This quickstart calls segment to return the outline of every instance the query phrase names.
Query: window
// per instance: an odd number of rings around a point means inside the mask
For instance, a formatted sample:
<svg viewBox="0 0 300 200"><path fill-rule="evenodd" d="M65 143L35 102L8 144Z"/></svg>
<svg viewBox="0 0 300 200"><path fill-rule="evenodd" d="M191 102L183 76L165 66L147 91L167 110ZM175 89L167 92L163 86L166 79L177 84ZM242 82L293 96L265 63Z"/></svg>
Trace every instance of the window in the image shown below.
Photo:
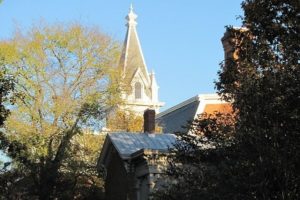
<svg viewBox="0 0 300 200"><path fill-rule="evenodd" d="M135 99L141 99L142 95L142 86L140 82L136 82L134 87L135 89Z"/></svg>

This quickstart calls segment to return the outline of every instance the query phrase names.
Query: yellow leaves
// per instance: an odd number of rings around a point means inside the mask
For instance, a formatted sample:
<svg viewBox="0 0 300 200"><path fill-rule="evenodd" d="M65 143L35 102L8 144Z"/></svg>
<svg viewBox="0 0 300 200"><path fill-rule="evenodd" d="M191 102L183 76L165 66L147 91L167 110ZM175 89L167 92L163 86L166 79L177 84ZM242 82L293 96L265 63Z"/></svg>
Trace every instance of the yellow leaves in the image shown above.
<svg viewBox="0 0 300 200"><path fill-rule="evenodd" d="M129 111L120 111L120 110L115 113L111 114L107 120L107 127L108 127L110 131L116 132L120 131L133 132L143 132L143 118L144 117L135 115L133 112Z"/></svg>
<svg viewBox="0 0 300 200"><path fill-rule="evenodd" d="M88 155L92 156L92 158L96 160L98 157L99 152L100 154L102 144L104 143L105 135L101 134L94 134L87 131L84 131L82 135L77 135L74 139L74 143L77 143L80 147L81 151L85 152L81 155L83 156L87 156Z"/></svg>
<svg viewBox="0 0 300 200"><path fill-rule="evenodd" d="M62 94L59 96L54 96L52 97L53 103L51 111L56 115L54 116L63 116L68 113L72 113L75 109L78 109L78 102L74 101L69 95L65 93L66 94Z"/></svg>
<svg viewBox="0 0 300 200"><path fill-rule="evenodd" d="M0 44L0 62L2 62L6 64L10 64L14 62L18 57L16 51L16 45L12 42L1 41Z"/></svg>
<svg viewBox="0 0 300 200"><path fill-rule="evenodd" d="M41 156L43 156L47 155L47 141L49 136L46 134L36 134L37 128L36 124L32 123L28 123L27 121L23 120L22 119L21 114L16 112L12 112L6 122L6 128L9 130L7 134L8 137L11 141L15 140L20 142L27 146L27 147L30 152L31 157L29 159L33 160ZM48 131L48 135L49 133L51 131Z"/></svg>
<svg viewBox="0 0 300 200"><path fill-rule="evenodd" d="M89 126L88 121L92 116L98 119L99 115L103 116L102 110L108 106L116 106L119 93L117 89L119 82L111 80L117 76L113 66L117 66L119 52L120 48L117 47L115 42L108 36L102 33L95 28L85 27L79 24L64 25L60 24L50 25L43 24L35 26L26 34L19 32L14 35L12 40L4 41L0 42L0 61L3 66L7 65L11 74L13 74L17 81L16 88L18 92L22 93L23 97L18 99L6 124L8 134L12 140L18 140L30 148L31 154L34 157L44 156L48 154L48 145L52 139L54 152L60 142L63 134L75 127L75 130L80 130L81 126ZM88 138L81 138L81 144L85 151L92 153L94 148L100 149L99 142ZM88 110L82 115L82 109L85 105L89 105L93 110ZM102 108L97 112L98 107ZM75 124L76 120L79 124Z"/></svg>
<svg viewBox="0 0 300 200"><path fill-rule="evenodd" d="M43 35L40 31L35 31L32 36L32 39L28 41L27 39L26 43L21 46L20 47L21 50L26 57L28 64L29 64L38 68L43 67L46 65L46 54L44 51L44 39L45 39Z"/></svg>
<svg viewBox="0 0 300 200"><path fill-rule="evenodd" d="M140 133L144 131L143 124L144 126L144 121L143 116L137 115L132 111L128 110L119 110L114 113L110 114L108 118L107 119L107 128L112 132L135 132ZM157 125L156 124L155 131L157 133L161 133L163 128Z"/></svg>

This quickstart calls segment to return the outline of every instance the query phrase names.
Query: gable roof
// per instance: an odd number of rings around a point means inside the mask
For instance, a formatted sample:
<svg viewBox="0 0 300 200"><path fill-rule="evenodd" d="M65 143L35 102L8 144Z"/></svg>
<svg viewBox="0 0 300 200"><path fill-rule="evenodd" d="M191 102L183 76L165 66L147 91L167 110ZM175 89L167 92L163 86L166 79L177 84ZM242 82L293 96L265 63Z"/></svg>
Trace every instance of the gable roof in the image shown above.
<svg viewBox="0 0 300 200"><path fill-rule="evenodd" d="M125 160L131 158L131 155L143 149L146 150L151 150L163 152L167 152L173 146L176 141L176 136L173 134L155 134L139 133L141 134L135 133L129 133L125 132L123 133L111 133L107 134L100 156L99 160L101 164L105 164L109 153L109 149L113 146L117 151L121 158Z"/></svg>
<svg viewBox="0 0 300 200"><path fill-rule="evenodd" d="M156 120L159 125L163 127L163 132L171 133L188 131L181 126L187 125L188 121L192 121L200 114L205 112L209 114L213 114L215 112L222 112L224 113L231 112L232 109L230 103L223 101L219 95L215 94L207 94L203 95L198 95L180 103L160 113L156 116Z"/></svg>
<svg viewBox="0 0 300 200"><path fill-rule="evenodd" d="M180 108L172 110L171 112L168 112L163 115L158 115L156 119L156 120L159 124L159 125L163 127L163 131L169 133L173 133L179 131L181 131L179 132L186 130L181 126L186 126L187 122L193 120L199 107L200 101L192 101L180 107Z"/></svg>

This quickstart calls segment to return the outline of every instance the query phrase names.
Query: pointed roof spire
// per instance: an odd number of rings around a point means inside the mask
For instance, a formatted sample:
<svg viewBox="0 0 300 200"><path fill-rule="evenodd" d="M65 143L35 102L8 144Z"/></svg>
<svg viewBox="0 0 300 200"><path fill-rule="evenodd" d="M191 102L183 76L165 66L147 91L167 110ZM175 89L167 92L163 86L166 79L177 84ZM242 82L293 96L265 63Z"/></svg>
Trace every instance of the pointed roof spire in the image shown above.
<svg viewBox="0 0 300 200"><path fill-rule="evenodd" d="M137 16L134 12L133 10L133 6L131 2L130 9L130 10L126 18L127 20L127 24L125 25L130 26L136 26L137 24L136 20Z"/></svg>
<svg viewBox="0 0 300 200"><path fill-rule="evenodd" d="M132 4L131 4L128 15L126 17L126 21L127 31L123 47L119 65L120 69L122 73L122 80L125 86L126 84L125 92L123 96L127 106L133 110L138 113L147 108L153 107L158 113L159 107L163 106L163 103L158 101L158 86L156 82L154 72L151 74L149 74L147 68L138 36L136 27L137 23L136 21L137 15L134 13ZM135 85L138 81L142 86L142 99L135 99Z"/></svg>
<svg viewBox="0 0 300 200"><path fill-rule="evenodd" d="M144 58L137 32L136 27L137 22L136 21L137 15L134 13L132 4L131 4L128 15L126 17L127 22L126 24L128 28L127 29L127 33L125 39L121 57L120 61L120 65L123 69L124 74L127 80L130 81L139 68L146 80L148 85L150 83L150 79L149 75Z"/></svg>
<svg viewBox="0 0 300 200"><path fill-rule="evenodd" d="M133 4L131 2L130 7L130 11L134 12L133 11Z"/></svg>

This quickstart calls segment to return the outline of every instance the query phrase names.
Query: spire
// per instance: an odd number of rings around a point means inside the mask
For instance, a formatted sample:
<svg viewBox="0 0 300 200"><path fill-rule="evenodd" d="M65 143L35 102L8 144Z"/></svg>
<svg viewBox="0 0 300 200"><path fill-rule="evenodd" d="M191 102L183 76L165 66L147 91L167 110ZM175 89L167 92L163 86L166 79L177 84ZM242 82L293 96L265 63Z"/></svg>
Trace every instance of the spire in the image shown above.
<svg viewBox="0 0 300 200"><path fill-rule="evenodd" d="M153 102L158 102L158 90L159 88L157 84L154 71L152 69L151 75L150 73L151 85L151 98Z"/></svg>
<svg viewBox="0 0 300 200"><path fill-rule="evenodd" d="M136 20L137 16L134 12L133 10L133 6L131 3L130 8L130 9L129 13L126 18L127 20L127 24L125 24L129 27L130 26L136 26L137 24Z"/></svg>
<svg viewBox="0 0 300 200"><path fill-rule="evenodd" d="M124 106L138 113L143 113L145 109L150 108L154 108L158 113L160 107L163 106L163 103L158 101L158 86L156 82L154 72L151 74L149 74L147 68L138 36L136 28L137 22L136 23L137 15L133 12L133 7L131 4L126 20L127 31L123 46L122 52L119 65L120 69L122 72L123 76L122 76L125 87L124 93L122 95L126 103Z"/></svg>
<svg viewBox="0 0 300 200"><path fill-rule="evenodd" d="M131 4L128 15L126 17L127 22L126 24L127 28L127 32L124 43L123 47L122 54L120 61L120 68L121 66L125 77L128 82L130 82L137 70L141 71L146 80L147 84L150 84L150 78L147 69L143 54L138 36L136 28L137 23L136 21L137 15L134 13L132 4Z"/></svg>

